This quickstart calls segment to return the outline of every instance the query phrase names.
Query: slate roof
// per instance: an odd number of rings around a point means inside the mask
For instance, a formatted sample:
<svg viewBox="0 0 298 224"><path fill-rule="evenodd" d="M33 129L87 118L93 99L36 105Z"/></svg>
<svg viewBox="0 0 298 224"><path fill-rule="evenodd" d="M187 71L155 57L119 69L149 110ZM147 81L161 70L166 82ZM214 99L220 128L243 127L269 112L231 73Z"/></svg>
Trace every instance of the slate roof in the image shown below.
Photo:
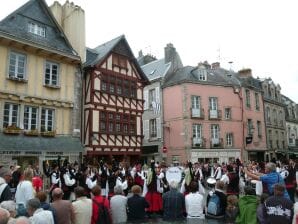
<svg viewBox="0 0 298 224"><path fill-rule="evenodd" d="M65 54L72 56L78 57L78 54L75 52L67 38L62 29L54 17L51 11L44 0L31 0L13 12L1 21L0 22L0 36L13 39L24 42L30 45L38 45L44 48L59 51ZM46 37L42 37L32 33L28 31L28 22L32 22L44 27L46 32Z"/></svg>
<svg viewBox="0 0 298 224"><path fill-rule="evenodd" d="M113 52L119 53L126 56L132 61L133 61L136 68L138 72L141 76L143 80L147 83L149 82L147 78L137 61L133 54L133 53L124 35L115 38L93 49L89 48L85 49L87 50L86 55L86 61L84 64L84 69L89 68L101 63L102 62Z"/></svg>
<svg viewBox="0 0 298 224"><path fill-rule="evenodd" d="M229 71L221 68L215 69L206 69L207 75L207 79L206 81L202 81L198 79L198 67L188 66L184 66L184 67L177 70L172 74L169 74L166 78L163 87L165 87L178 84L187 82L205 84L215 85L234 86L240 86L240 83L237 78L235 73L233 71Z"/></svg>
<svg viewBox="0 0 298 224"><path fill-rule="evenodd" d="M79 138L75 138L68 136L45 137L31 137L20 135L12 135L0 133L0 150L8 150L31 151L53 151L57 152L61 151L66 152L83 152L84 149L81 143Z"/></svg>
<svg viewBox="0 0 298 224"><path fill-rule="evenodd" d="M156 60L142 66L141 67L147 77L150 81L163 77L167 74L166 73L170 67L171 66L171 62L165 64L165 60L164 58L162 59Z"/></svg>

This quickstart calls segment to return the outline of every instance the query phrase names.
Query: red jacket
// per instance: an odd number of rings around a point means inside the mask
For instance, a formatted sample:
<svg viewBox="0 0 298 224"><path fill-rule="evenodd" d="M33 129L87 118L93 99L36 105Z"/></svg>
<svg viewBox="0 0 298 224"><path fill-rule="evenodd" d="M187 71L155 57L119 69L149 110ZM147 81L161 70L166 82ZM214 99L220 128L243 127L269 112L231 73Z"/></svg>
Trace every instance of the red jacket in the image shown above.
<svg viewBox="0 0 298 224"><path fill-rule="evenodd" d="M96 224L96 220L97 220L99 214L98 213L98 205L96 203L92 202L92 213L91 224ZM110 210L110 204L109 200L102 196L96 196L91 200L94 200L98 202L99 203L104 203L104 206L108 208L109 212Z"/></svg>

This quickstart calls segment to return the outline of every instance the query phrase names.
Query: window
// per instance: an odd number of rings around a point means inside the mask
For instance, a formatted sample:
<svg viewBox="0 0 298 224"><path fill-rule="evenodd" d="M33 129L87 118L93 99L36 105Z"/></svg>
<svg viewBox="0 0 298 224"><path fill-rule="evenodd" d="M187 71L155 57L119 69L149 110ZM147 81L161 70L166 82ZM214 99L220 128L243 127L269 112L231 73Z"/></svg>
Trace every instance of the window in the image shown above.
<svg viewBox="0 0 298 224"><path fill-rule="evenodd" d="M230 120L231 118L231 108L225 108L225 118L226 120Z"/></svg>
<svg viewBox="0 0 298 224"><path fill-rule="evenodd" d="M257 131L259 139L261 136L262 138L262 130L261 127L262 129L261 125L261 121L257 121Z"/></svg>
<svg viewBox="0 0 298 224"><path fill-rule="evenodd" d="M15 104L7 103L5 103L4 108L3 126L5 128L7 128L9 126L18 126L18 117L19 105Z"/></svg>
<svg viewBox="0 0 298 224"><path fill-rule="evenodd" d="M51 109L42 108L41 117L41 132L53 131L54 129L54 111L55 110Z"/></svg>
<svg viewBox="0 0 298 224"><path fill-rule="evenodd" d="M151 119L150 121L149 119L149 124L150 138L154 138L157 137L157 132L156 119Z"/></svg>
<svg viewBox="0 0 298 224"><path fill-rule="evenodd" d="M122 69L127 69L127 62L126 58L120 55L113 54L112 62L113 66L116 66Z"/></svg>
<svg viewBox="0 0 298 224"><path fill-rule="evenodd" d="M46 60L45 75L45 84L47 85L54 86L58 86L59 70L59 64L47 61Z"/></svg>
<svg viewBox="0 0 298 224"><path fill-rule="evenodd" d="M217 98L213 97L210 97L209 100L209 109L212 110L217 110Z"/></svg>
<svg viewBox="0 0 298 224"><path fill-rule="evenodd" d="M273 147L272 133L272 130L268 130L268 136L269 144L269 148L272 149Z"/></svg>
<svg viewBox="0 0 298 224"><path fill-rule="evenodd" d="M249 108L250 108L251 104L250 103L250 92L247 88L245 91L246 97L246 107Z"/></svg>
<svg viewBox="0 0 298 224"><path fill-rule="evenodd" d="M207 71L204 69L198 69L198 79L201 81L206 81L207 79Z"/></svg>
<svg viewBox="0 0 298 224"><path fill-rule="evenodd" d="M37 129L38 112L38 108L29 106L25 106L24 111L24 129L27 130L33 130Z"/></svg>
<svg viewBox="0 0 298 224"><path fill-rule="evenodd" d="M26 63L26 55L24 54L19 53L11 51L10 53L9 62L9 78L24 79L25 79L26 67L25 69Z"/></svg>
<svg viewBox="0 0 298 224"><path fill-rule="evenodd" d="M38 36L45 37L45 27L44 27L32 22L29 22L28 25L28 31L31 33L38 35Z"/></svg>
<svg viewBox="0 0 298 224"><path fill-rule="evenodd" d="M156 102L156 94L155 87L154 89L150 89L149 92L149 106L151 110L153 106L152 103L155 102Z"/></svg>
<svg viewBox="0 0 298 224"><path fill-rule="evenodd" d="M211 127L211 138L214 139L219 139L219 125L215 124L212 124Z"/></svg>
<svg viewBox="0 0 298 224"><path fill-rule="evenodd" d="M259 94L257 93L255 93L255 108L258 112L260 109L260 105L259 98Z"/></svg>
<svg viewBox="0 0 298 224"><path fill-rule="evenodd" d="M267 123L269 123L270 125L271 122L270 109L268 106L266 109L266 119Z"/></svg>
<svg viewBox="0 0 298 224"><path fill-rule="evenodd" d="M233 133L227 133L226 136L226 145L229 146L233 146Z"/></svg>
<svg viewBox="0 0 298 224"><path fill-rule="evenodd" d="M248 119L247 124L247 131L249 136L252 136L253 134L253 128L254 130L253 125L253 123L251 119Z"/></svg>
<svg viewBox="0 0 298 224"><path fill-rule="evenodd" d="M202 138L202 128L201 124L193 124L192 126L193 134L193 138Z"/></svg>
<svg viewBox="0 0 298 224"><path fill-rule="evenodd" d="M273 122L276 126L277 124L277 114L276 109L273 109L273 113L272 114L273 118Z"/></svg>
<svg viewBox="0 0 298 224"><path fill-rule="evenodd" d="M198 96L191 96L191 105L193 106L190 106L194 109L200 109L200 97Z"/></svg>
<svg viewBox="0 0 298 224"><path fill-rule="evenodd" d="M282 128L284 124L284 119L283 112L281 111L279 111L279 124Z"/></svg>

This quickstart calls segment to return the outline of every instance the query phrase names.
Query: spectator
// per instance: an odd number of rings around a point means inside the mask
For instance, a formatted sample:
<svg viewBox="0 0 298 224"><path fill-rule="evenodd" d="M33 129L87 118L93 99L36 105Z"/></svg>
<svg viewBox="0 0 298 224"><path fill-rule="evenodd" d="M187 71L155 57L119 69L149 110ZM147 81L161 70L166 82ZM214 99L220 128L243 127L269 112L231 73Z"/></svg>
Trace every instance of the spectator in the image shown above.
<svg viewBox="0 0 298 224"><path fill-rule="evenodd" d="M99 214L99 204L103 204L104 207L105 205L105 209L110 210L110 205L109 200L102 196L101 193L101 189L99 185L95 185L92 189L91 191L92 195L92 211L91 224L96 224L98 219L99 219L101 214ZM110 214L107 218L111 220Z"/></svg>
<svg viewBox="0 0 298 224"><path fill-rule="evenodd" d="M47 198L47 194L45 192L41 191L36 194L36 199L37 197L40 201L41 206L39 206L45 210L51 211L53 215L54 221L55 224L57 223L56 211L50 204L46 202Z"/></svg>
<svg viewBox="0 0 298 224"><path fill-rule="evenodd" d="M292 224L297 224L298 222L298 202L295 202L294 207L293 205L294 209L293 207L294 212Z"/></svg>
<svg viewBox="0 0 298 224"><path fill-rule="evenodd" d="M145 200L145 198L141 196L142 190L140 186L138 185L133 185L131 189L133 196L129 198L128 199L127 203L128 211L128 220L130 221L134 221L138 220L139 221L144 220L147 218L146 214L145 209L149 207L149 203Z"/></svg>
<svg viewBox="0 0 298 224"><path fill-rule="evenodd" d="M114 224L119 223L126 223L127 221L127 214L126 210L127 202L127 197L123 196L123 190L121 185L116 185L114 188L114 196L110 199L111 207L112 219Z"/></svg>
<svg viewBox="0 0 298 224"><path fill-rule="evenodd" d="M22 216L17 218L15 223L11 223L14 224L31 224L31 222L29 218ZM8 224L10 224L9 222Z"/></svg>
<svg viewBox="0 0 298 224"><path fill-rule="evenodd" d="M225 223L228 224L235 224L235 221L237 216L239 212L238 203L238 199L236 195L229 195L227 198L227 205L225 213Z"/></svg>
<svg viewBox="0 0 298 224"><path fill-rule="evenodd" d="M221 180L227 185L226 195L238 195L239 193L239 174L235 172L232 165L227 165L227 173L224 175L223 176Z"/></svg>
<svg viewBox="0 0 298 224"><path fill-rule="evenodd" d="M263 193L260 198L260 202L257 208L257 218L258 224L267 224L265 210L265 200L270 196L266 193Z"/></svg>
<svg viewBox="0 0 298 224"><path fill-rule="evenodd" d="M52 212L44 210L40 207L40 203L39 199L35 198L34 199L30 199L27 203L27 213L29 214L31 222L34 224L54 224L54 221Z"/></svg>
<svg viewBox="0 0 298 224"><path fill-rule="evenodd" d="M204 199L202 195L198 193L198 182L196 181L192 181L190 184L190 192L189 194L185 196L185 204L188 222L189 223L203 223L203 221L205 218L203 211L204 209Z"/></svg>
<svg viewBox="0 0 298 224"><path fill-rule="evenodd" d="M223 190L224 188L224 182L220 181L217 181L216 184L214 193L212 190L208 195L207 198L207 209L206 216L208 219L212 219L214 220L213 223L221 223L224 219L225 213L225 209L227 205L227 197L224 192Z"/></svg>
<svg viewBox="0 0 298 224"><path fill-rule="evenodd" d="M278 183L285 185L283 179L278 172L276 172L276 164L271 162L266 164L265 169L266 174L259 174L261 175L254 174L247 170L247 168L244 168L244 170L248 177L252 178L253 179L262 181L262 183L266 185L268 189L269 195L273 195L273 186ZM287 191L284 192L284 197L289 198Z"/></svg>
<svg viewBox="0 0 298 224"><path fill-rule="evenodd" d="M24 179L20 181L17 187L15 196L17 207L17 216L27 216L26 205L29 200L34 198L34 189L32 185L33 170L31 168L27 168L24 172Z"/></svg>
<svg viewBox="0 0 298 224"><path fill-rule="evenodd" d="M92 210L92 200L87 198L87 196L85 196L85 191L83 187L77 186L74 190L76 201L72 203L74 211L74 224L89 223L91 222Z"/></svg>
<svg viewBox="0 0 298 224"><path fill-rule="evenodd" d="M12 200L12 196L10 188L8 184L10 183L12 177L11 172L10 170L4 167L0 168L0 203L4 201L11 200Z"/></svg>
<svg viewBox="0 0 298 224"><path fill-rule="evenodd" d="M12 173L12 177L11 184L12 188L16 188L19 183L19 182L21 179L21 174L22 176L21 169L20 170L21 166L17 165L14 168L13 172Z"/></svg>
<svg viewBox="0 0 298 224"><path fill-rule="evenodd" d="M8 211L6 209L0 208L0 224L7 224L10 217L10 215Z"/></svg>
<svg viewBox="0 0 298 224"><path fill-rule="evenodd" d="M281 224L279 223L286 224L290 224L292 223L293 213L293 204L291 200L282 196L284 196L285 187L283 185L279 184L275 184L274 189L274 196L269 197L265 202L266 213L267 217L266 216L267 222L269 224Z"/></svg>
<svg viewBox="0 0 298 224"><path fill-rule="evenodd" d="M245 191L245 195L241 197L240 197L238 205L239 205L239 215L237 216L236 223L251 224L257 224L256 212L258 204L258 200L254 189L252 187L248 186L246 186L244 190Z"/></svg>
<svg viewBox="0 0 298 224"><path fill-rule="evenodd" d="M175 181L170 181L170 191L164 193L163 198L163 206L164 210L163 215L163 219L166 221L170 221L183 220L184 218L183 213L185 209L185 199L182 193L181 193L177 191L178 185L179 184Z"/></svg>
<svg viewBox="0 0 298 224"><path fill-rule="evenodd" d="M72 223L74 218L72 203L66 200L62 200L63 194L63 192L61 188L56 188L52 191L52 195L53 201L51 204L51 206L55 209L56 213L56 216L57 224L70 224Z"/></svg>
<svg viewBox="0 0 298 224"><path fill-rule="evenodd" d="M43 182L40 176L39 175L35 175L32 179L32 184L36 192L37 192L41 191L43 186Z"/></svg>
<svg viewBox="0 0 298 224"><path fill-rule="evenodd" d="M15 220L16 214L16 203L12 200L8 200L10 201L3 201L0 205L1 208L5 209L10 213L10 217L9 222L11 222Z"/></svg>

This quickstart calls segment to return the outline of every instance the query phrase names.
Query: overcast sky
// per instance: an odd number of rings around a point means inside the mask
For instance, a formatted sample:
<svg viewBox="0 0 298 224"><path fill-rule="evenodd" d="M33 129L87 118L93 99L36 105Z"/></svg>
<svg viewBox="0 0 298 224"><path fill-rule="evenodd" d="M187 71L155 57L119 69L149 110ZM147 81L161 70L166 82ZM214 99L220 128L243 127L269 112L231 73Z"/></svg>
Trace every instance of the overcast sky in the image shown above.
<svg viewBox="0 0 298 224"><path fill-rule="evenodd" d="M294 0L281 1L273 0L211 0L205 1L197 0L103 0L74 0L73 2L83 8L86 14L86 36L87 46L93 48L124 33L136 57L138 52L141 48L144 53L150 53L159 58L164 57L164 48L167 43L172 42L179 53L184 65L196 66L198 62L206 60L210 63L217 61L221 62L222 67L230 69L229 61L233 61L232 68L236 71L242 68L251 68L255 77L271 77L275 83L280 83L282 93L298 103L298 12L298 1ZM8 14L26 2L26 0L5 1L0 10L0 20ZM45 0L50 5L54 0ZM63 4L66 0L58 0Z"/></svg>

